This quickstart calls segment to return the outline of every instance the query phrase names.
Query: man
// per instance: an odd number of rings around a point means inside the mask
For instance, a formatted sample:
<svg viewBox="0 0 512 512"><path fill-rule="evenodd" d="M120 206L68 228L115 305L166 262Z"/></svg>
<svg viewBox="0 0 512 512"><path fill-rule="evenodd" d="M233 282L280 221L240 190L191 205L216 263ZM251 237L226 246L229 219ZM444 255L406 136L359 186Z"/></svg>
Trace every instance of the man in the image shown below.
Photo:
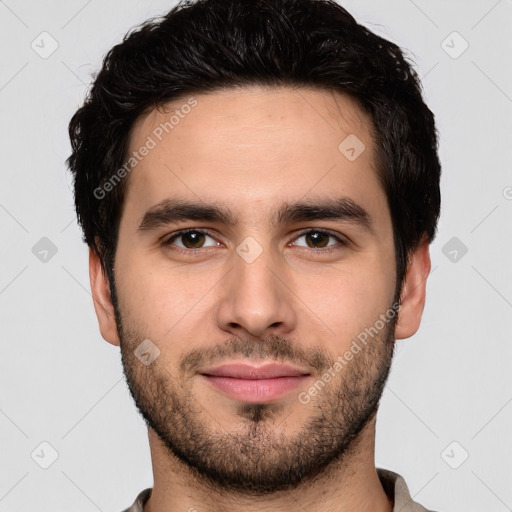
<svg viewBox="0 0 512 512"><path fill-rule="evenodd" d="M429 245L435 234L440 205L437 141L434 117L422 100L418 78L398 47L363 28L340 5L328 0L202 0L179 4L163 18L146 23L109 52L87 98L69 124L73 152L68 161L75 180L75 208L89 248L91 286L101 333L105 340L120 347L124 371L133 399L147 424L154 475L154 488L142 491L128 511L275 511L279 510L405 512L427 510L413 501L401 475L374 466L376 412L391 365L395 339L408 338L418 330L425 301L425 287L430 268Z"/></svg>

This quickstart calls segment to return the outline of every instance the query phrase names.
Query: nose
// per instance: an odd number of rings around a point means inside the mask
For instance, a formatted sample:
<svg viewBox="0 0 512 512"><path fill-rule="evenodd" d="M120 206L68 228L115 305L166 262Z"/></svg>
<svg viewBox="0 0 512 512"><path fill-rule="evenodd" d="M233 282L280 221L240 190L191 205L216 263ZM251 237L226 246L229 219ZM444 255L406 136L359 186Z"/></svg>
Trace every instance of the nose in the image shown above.
<svg viewBox="0 0 512 512"><path fill-rule="evenodd" d="M243 252L234 254L234 268L226 275L217 312L218 327L237 336L252 337L262 337L279 334L283 335L295 330L297 321L297 310L290 276L284 259L267 247L254 259L245 257Z"/></svg>

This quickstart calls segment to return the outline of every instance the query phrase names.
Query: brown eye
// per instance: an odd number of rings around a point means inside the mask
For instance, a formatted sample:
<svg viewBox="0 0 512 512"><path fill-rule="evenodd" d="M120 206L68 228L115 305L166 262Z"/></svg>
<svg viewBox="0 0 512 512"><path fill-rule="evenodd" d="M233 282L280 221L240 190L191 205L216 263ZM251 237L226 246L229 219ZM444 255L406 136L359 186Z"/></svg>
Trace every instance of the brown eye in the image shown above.
<svg viewBox="0 0 512 512"><path fill-rule="evenodd" d="M204 242L204 234L197 232L186 232L188 233L183 233L180 237L185 247L190 248L197 248L201 246Z"/></svg>
<svg viewBox="0 0 512 512"><path fill-rule="evenodd" d="M325 247L328 243L329 237L332 236L322 232L316 231L312 231L305 235L305 239L308 246L314 248L317 246L321 247Z"/></svg>
<svg viewBox="0 0 512 512"><path fill-rule="evenodd" d="M186 231L182 231L177 233L168 239L165 243L165 245L175 245L182 248L187 249L200 249L204 247L210 247L215 245L215 240L213 245L205 246L204 244L206 238L213 238L205 232L198 230L188 230ZM182 243L173 243L176 241L180 242Z"/></svg>
<svg viewBox="0 0 512 512"><path fill-rule="evenodd" d="M320 230L310 230L303 233L296 239L304 238L307 245L301 244L294 244L303 247L308 247L313 249L317 249L328 248L333 247L337 245L345 245L344 241L340 238L326 231ZM335 243L328 244L331 238Z"/></svg>

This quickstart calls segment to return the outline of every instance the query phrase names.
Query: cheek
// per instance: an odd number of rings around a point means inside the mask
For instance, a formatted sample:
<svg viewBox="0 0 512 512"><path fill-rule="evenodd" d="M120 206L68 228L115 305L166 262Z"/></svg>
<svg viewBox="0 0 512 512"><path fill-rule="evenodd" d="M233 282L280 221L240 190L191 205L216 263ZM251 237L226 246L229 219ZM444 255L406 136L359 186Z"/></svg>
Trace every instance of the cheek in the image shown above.
<svg viewBox="0 0 512 512"><path fill-rule="evenodd" d="M197 333L200 324L199 320L204 318L208 304L207 296L215 282L214 275L202 273L198 276L168 268L164 265L157 268L149 264L150 258L132 258L124 260L119 258L119 273L122 277L119 282L118 287L121 307L126 323L143 335L157 341L184 339L184 333Z"/></svg>
<svg viewBox="0 0 512 512"><path fill-rule="evenodd" d="M120 308L123 315L124 323L139 334L150 338L156 334L148 327L155 325L155 320L160 317L163 311L162 305L164 301L162 295L166 288L156 277L154 271L151 271L141 258L137 258L135 254L131 254L123 248L122 244L119 244L116 256L116 283Z"/></svg>
<svg viewBox="0 0 512 512"><path fill-rule="evenodd" d="M373 266L365 265L360 268L341 269L320 275L310 276L305 279L298 279L295 283L297 287L295 291L300 300L296 305L303 311L304 303L307 307L304 312L307 323L312 322L325 332L328 337L334 337L338 343L350 343L351 339L368 327L374 324L381 314L384 314L391 305L394 289L394 274L389 272L389 268L383 269L376 262ZM307 330L308 326L304 324L303 328Z"/></svg>

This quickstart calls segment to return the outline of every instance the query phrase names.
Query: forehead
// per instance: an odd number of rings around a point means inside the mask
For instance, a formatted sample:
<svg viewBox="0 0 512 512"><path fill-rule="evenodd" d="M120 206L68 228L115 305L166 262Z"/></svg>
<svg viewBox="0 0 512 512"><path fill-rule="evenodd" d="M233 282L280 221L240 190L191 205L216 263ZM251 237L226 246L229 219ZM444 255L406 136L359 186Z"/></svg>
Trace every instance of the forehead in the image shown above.
<svg viewBox="0 0 512 512"><path fill-rule="evenodd" d="M275 88L251 86L182 97L152 111L137 121L131 132L128 159L137 153L136 163L129 172L123 211L139 214L169 196L180 196L190 199L211 200L231 206L233 210L243 210L244 206L267 207L278 201L294 201L320 195L347 196L358 202L383 202L383 192L376 174L375 149L371 134L371 120L352 98L343 94L311 88Z"/></svg>

